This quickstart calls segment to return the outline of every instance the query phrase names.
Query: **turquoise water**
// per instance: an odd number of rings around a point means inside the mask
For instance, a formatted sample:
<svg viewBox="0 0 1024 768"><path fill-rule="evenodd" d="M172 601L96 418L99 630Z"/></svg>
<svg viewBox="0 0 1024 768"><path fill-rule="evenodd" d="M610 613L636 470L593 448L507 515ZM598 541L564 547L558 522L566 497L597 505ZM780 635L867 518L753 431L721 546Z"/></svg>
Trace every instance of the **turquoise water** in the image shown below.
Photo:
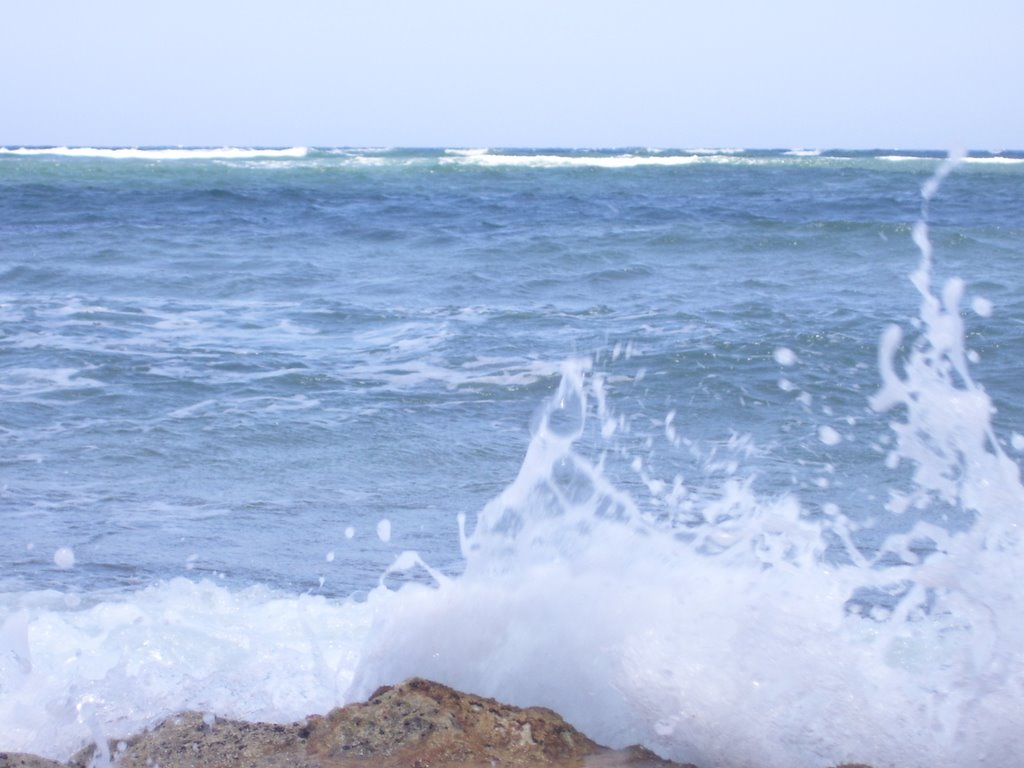
<svg viewBox="0 0 1024 768"><path fill-rule="evenodd" d="M465 597L484 561L519 580L497 594L533 594L524 563L590 563L590 534L613 520L643 523L668 550L633 544L623 557L548 577L595 600L681 579L677 560L730 549L733 539L702 536L703 526L782 503L793 531L809 525L818 544L796 557L783 546L764 562L827 570L867 561L894 565L886 538L924 522L941 530L906 545L928 563L947 535L976 529L983 505L923 488L912 455L886 460L900 443L889 422L916 418L909 399L893 413L874 410L881 333L893 322L905 328L904 359L922 325L921 296L909 279L921 259L911 231L922 212L921 189L945 156L935 152L356 150L82 150L0 149L0 515L7 533L0 541L0 615L9 652L0 670L0 716L15 747L66 757L75 742L189 705L224 714L286 718L333 705L390 676L430 673L490 695L558 706L607 741L641 740L676 758L745 762L718 734L681 739L680 686L597 713L567 696L566 678L522 686L538 657L513 643L507 627L463 652L482 666L435 664L396 640L451 623L460 635L487 604L524 626L553 625L494 595ZM964 279L963 336L970 372L993 404L970 417L993 430L983 453L1017 461L1024 447L1020 368L1024 314L1024 154L970 155L944 182L927 207L936 296L949 276ZM732 613L723 573L702 576L713 603L667 607L664 595L628 617L635 630L646 622L670 646L625 653L623 638L603 638L640 680L652 658L687 656L676 629ZM822 615L897 610L910 589L846 579ZM260 701L270 665L292 670L275 652L221 656L226 638L288 651L309 677L276 705ZM879 737L879 752L847 754L859 738L808 737L777 763L817 765L806 757L876 760L904 738L898 728ZM182 666L149 667L125 649L163 644L179 649L179 665L207 670L182 683ZM312 615L298 637L273 635L261 613L272 605ZM565 674L593 699L625 686L590 669ZM807 579L760 597L783 606L824 588ZM86 672L39 672L68 654L103 659ZM153 634L123 634L110 606L136 613ZM1006 678L1021 686L1020 657L992 652ZM383 578L387 566L411 549L425 564ZM931 712L931 728L963 737L963 722ZM138 698L125 678L152 674L153 696ZM535 474L567 493L555 501L529 484ZM724 685L718 678L684 688L689 699ZM923 399L956 412L948 392L927 391ZM551 433L570 444L546 454L539 447ZM1016 745L981 739L995 755L1013 754ZM420 594L455 595L442 611ZM196 610L188 641L175 627ZM592 651L580 637L569 654L575 660ZM1012 479L988 477L990 484L1017 493ZM746 600L762 587L738 577ZM457 515L476 536L460 542ZM586 577L613 567L612 584ZM558 519L559 530L534 526L533 519ZM917 430L942 443L933 421ZM975 455L967 443L940 454ZM622 720L649 723L621 734ZM715 638L746 636L731 625Z"/></svg>

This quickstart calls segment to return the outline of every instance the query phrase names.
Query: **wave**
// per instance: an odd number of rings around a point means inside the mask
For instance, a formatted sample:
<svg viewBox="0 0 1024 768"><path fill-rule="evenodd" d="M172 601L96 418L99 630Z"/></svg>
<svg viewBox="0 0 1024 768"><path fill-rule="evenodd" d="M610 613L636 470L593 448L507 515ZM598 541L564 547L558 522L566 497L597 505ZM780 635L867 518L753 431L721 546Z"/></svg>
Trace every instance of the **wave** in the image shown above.
<svg viewBox="0 0 1024 768"><path fill-rule="evenodd" d="M878 161L897 163L918 163L939 164L944 156L941 152L919 151L881 154L873 151L817 150L792 149L788 150L693 149L683 150L649 150L642 152L611 153L596 151L501 152L496 150L474 149L470 150L445 150L445 155L437 159L438 164L450 166L513 167L541 169L582 168L623 169L649 166L675 167L708 164L723 164L743 166L810 164L860 164ZM1024 159L1011 152L1011 156L968 156L963 159L967 164L986 166L1015 165L1024 163Z"/></svg>
<svg viewBox="0 0 1024 768"><path fill-rule="evenodd" d="M684 151L688 154L705 155L732 155L743 154L749 150L741 148L691 148Z"/></svg>
<svg viewBox="0 0 1024 768"><path fill-rule="evenodd" d="M0 147L0 154L23 156L52 156L88 158L165 160L233 160L282 158L287 159L299 159L307 157L310 151L308 147L272 148L245 148L237 147L203 148L182 147L146 148L129 147L113 148L91 147L68 147Z"/></svg>
<svg viewBox="0 0 1024 768"><path fill-rule="evenodd" d="M447 155L463 157L470 157L484 155L491 151L487 148L450 148L444 150L445 154Z"/></svg>
<svg viewBox="0 0 1024 768"><path fill-rule="evenodd" d="M931 161L939 162L939 158L925 154L900 154L898 155L881 155L877 156L878 160L890 162Z"/></svg>
<svg viewBox="0 0 1024 768"><path fill-rule="evenodd" d="M962 161L971 164L985 164L998 165L1005 164L1009 165L1016 164L1024 164L1024 157L989 156L991 157L966 157Z"/></svg>
<svg viewBox="0 0 1024 768"><path fill-rule="evenodd" d="M700 163L713 162L720 157L720 161L731 161L732 157L711 155L642 155L634 154L612 155L564 154L492 154L488 152L476 152L464 154L447 156L439 159L441 165L471 165L487 167L513 166L535 168L561 168L584 167L618 169L645 166L679 166Z"/></svg>
<svg viewBox="0 0 1024 768"><path fill-rule="evenodd" d="M183 160L204 161L250 161L253 167L268 167L265 161L300 161L317 165L346 168L447 166L452 167L555 169L587 168L608 169L626 169L642 167L679 167L704 164L765 165L804 163L859 163L877 161L898 164L918 162L940 163L944 153L927 150L814 150L802 149L774 150L731 148L652 149L613 150L607 149L552 149L546 150L479 148L448 148L442 149L375 147L336 147L314 148L302 146L279 148L235 147L62 147L0 147L0 157L51 157L167 161ZM964 158L964 162L977 166L1010 166L1024 164L1024 158L1019 152L979 153ZM273 163L272 167L281 167L283 163Z"/></svg>

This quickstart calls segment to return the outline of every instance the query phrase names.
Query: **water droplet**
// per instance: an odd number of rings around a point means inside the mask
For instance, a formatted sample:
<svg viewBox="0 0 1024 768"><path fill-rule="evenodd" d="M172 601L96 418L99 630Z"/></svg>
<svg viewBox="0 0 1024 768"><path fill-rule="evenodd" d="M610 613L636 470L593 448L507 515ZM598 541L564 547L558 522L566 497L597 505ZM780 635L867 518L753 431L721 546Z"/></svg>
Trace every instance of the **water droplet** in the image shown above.
<svg viewBox="0 0 1024 768"><path fill-rule="evenodd" d="M837 445L842 439L841 435L836 430L829 426L826 425L819 428L818 433L819 440L826 445L831 446Z"/></svg>
<svg viewBox="0 0 1024 768"><path fill-rule="evenodd" d="M75 556L70 547L61 547L56 550L53 557L53 560L56 566L61 569L69 569L73 567L75 563Z"/></svg>
<svg viewBox="0 0 1024 768"><path fill-rule="evenodd" d="M773 354L774 359L779 365L786 366L792 366L797 362L797 358L795 354L790 348L780 347L775 350Z"/></svg>
<svg viewBox="0 0 1024 768"><path fill-rule="evenodd" d="M971 305L972 308L975 313L982 317L990 317L993 310L993 305L991 301L985 298L979 296L973 298Z"/></svg>

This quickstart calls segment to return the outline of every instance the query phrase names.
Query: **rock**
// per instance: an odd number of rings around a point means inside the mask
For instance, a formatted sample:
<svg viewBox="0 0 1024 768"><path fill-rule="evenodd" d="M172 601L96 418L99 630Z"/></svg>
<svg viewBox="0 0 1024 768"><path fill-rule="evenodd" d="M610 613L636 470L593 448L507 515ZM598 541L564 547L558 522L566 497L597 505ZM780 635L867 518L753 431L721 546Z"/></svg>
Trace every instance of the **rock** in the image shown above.
<svg viewBox="0 0 1024 768"><path fill-rule="evenodd" d="M651 765L669 765L647 752L613 752L597 745L550 710L537 707L525 709L505 705L491 699L461 693L442 685L414 678L398 686L378 689L367 702L335 710L324 717L309 719L309 752L322 757L324 767L375 766L382 768L411 768L431 766L558 766L581 765L585 759L600 755L613 759L608 765L642 765L644 759Z"/></svg>
<svg viewBox="0 0 1024 768"><path fill-rule="evenodd" d="M0 768L64 768L63 764L28 754L18 753L8 753L0 752Z"/></svg>
<svg viewBox="0 0 1024 768"><path fill-rule="evenodd" d="M615 751L596 744L548 708L517 708L489 699L459 692L440 684L414 678L394 687L379 688L366 703L354 704L290 725L274 725L206 718L198 713L186 713L169 718L154 729L123 742L120 751L111 743L119 768L296 768L471 768L497 766L504 768L583 768L682 768L639 746ZM92 747L76 755L71 765L86 767L92 758ZM24 763L25 768L54 768L54 763Z"/></svg>
<svg viewBox="0 0 1024 768"><path fill-rule="evenodd" d="M353 704L288 725L255 723L213 718L193 711L170 717L148 732L109 745L119 768L357 768L695 768L670 762L639 746L616 751L600 746L568 724L553 711L541 707L517 708L490 699L463 693L434 682L413 678L399 685L378 689L366 703ZM70 768L58 763L29 755L0 753L0 768ZM69 767L86 768L92 764L93 746L75 755ZM850 764L836 768L870 768Z"/></svg>
<svg viewBox="0 0 1024 768"><path fill-rule="evenodd" d="M152 768L158 765L162 768L231 768L319 768L320 763L306 758L300 724L284 725L213 719L196 712L187 712L167 719L151 731L124 740L124 749L118 749L115 742L111 742L111 754L117 756L116 768ZM73 757L71 763L74 768L89 768L95 747L89 747Z"/></svg>

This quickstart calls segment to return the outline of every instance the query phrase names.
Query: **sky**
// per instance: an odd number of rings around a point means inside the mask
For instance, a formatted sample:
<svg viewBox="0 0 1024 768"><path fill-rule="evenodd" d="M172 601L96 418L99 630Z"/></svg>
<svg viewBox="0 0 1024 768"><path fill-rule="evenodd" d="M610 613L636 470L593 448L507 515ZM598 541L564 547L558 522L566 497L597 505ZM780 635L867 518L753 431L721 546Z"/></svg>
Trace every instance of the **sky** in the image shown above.
<svg viewBox="0 0 1024 768"><path fill-rule="evenodd" d="M186 0L143 2L135 0L0 0L0 65L5 77L0 99L0 145L157 146L655 147L1024 149L1024 3L1019 0L747 0L287 0Z"/></svg>

